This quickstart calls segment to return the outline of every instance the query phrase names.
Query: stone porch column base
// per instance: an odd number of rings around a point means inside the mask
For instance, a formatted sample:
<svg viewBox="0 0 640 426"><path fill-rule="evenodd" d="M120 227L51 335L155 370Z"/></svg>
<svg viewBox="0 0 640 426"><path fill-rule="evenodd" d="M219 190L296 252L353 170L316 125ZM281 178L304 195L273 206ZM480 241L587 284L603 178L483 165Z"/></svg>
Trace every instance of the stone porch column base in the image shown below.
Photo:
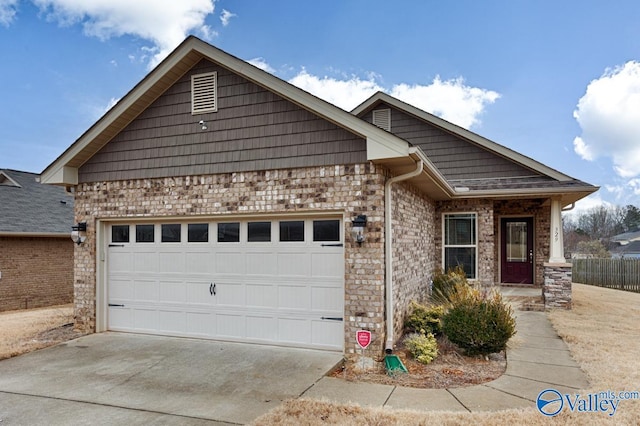
<svg viewBox="0 0 640 426"><path fill-rule="evenodd" d="M572 263L544 263L544 274L543 297L545 309L558 308L567 309L571 309L572 305Z"/></svg>

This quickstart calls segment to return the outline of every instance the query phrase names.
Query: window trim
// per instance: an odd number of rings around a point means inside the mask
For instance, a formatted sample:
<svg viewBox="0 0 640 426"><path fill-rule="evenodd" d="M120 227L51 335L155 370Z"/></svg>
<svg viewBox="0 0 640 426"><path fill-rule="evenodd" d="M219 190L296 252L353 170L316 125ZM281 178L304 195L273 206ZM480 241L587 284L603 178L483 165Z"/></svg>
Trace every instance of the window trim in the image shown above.
<svg viewBox="0 0 640 426"><path fill-rule="evenodd" d="M442 242L441 266L444 271L446 268L446 248L475 248L474 278L467 278L472 281L478 280L478 271L479 249L479 242L478 238L479 234L478 223L478 213L474 211L457 211L455 212L450 212L442 213L441 221L442 223L442 236L441 234ZM457 215L472 215L475 223L474 230L474 238L475 244L447 244L446 223L446 217Z"/></svg>

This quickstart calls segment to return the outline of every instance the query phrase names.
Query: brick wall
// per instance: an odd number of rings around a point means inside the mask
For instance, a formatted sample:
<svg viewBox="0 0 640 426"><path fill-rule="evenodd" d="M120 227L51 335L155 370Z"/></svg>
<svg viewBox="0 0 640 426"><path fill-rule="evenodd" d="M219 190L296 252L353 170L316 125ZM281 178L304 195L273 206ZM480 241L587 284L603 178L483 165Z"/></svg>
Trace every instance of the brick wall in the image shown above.
<svg viewBox="0 0 640 426"><path fill-rule="evenodd" d="M421 194L414 188L404 182L392 186L393 202L392 213L393 233L394 323L394 333L396 341L402 336L403 325L411 300L423 301L427 298L430 280L436 266L433 242L435 231L435 203Z"/></svg>
<svg viewBox="0 0 640 426"><path fill-rule="evenodd" d="M371 349L383 349L384 339L380 338L384 332L384 190L385 172L370 164L355 165L322 167L198 176L89 183L77 185L75 195L75 218L77 222L86 221L88 226L86 243L76 249L74 286L76 326L84 331L95 331L96 323L96 263L95 229L97 219L132 217L192 216L238 213L344 212L345 218L345 353L352 353L356 351L355 331L362 328L372 331L375 339ZM350 233L352 217L364 213L368 218L365 243L360 246L352 241Z"/></svg>
<svg viewBox="0 0 640 426"><path fill-rule="evenodd" d="M28 237L24 238L6 237L0 237L0 311L34 308L71 303L73 299L73 257L74 245L70 238L44 238Z"/></svg>
<svg viewBox="0 0 640 426"><path fill-rule="evenodd" d="M495 267L497 236L494 226L494 208L492 200L476 199L460 200L444 202L438 202L436 206L435 241L434 247L436 256L436 265L442 268L442 252L443 248L442 221L444 213L452 213L473 212L477 214L478 250L477 281L482 285L492 285L496 282L497 276L497 271Z"/></svg>

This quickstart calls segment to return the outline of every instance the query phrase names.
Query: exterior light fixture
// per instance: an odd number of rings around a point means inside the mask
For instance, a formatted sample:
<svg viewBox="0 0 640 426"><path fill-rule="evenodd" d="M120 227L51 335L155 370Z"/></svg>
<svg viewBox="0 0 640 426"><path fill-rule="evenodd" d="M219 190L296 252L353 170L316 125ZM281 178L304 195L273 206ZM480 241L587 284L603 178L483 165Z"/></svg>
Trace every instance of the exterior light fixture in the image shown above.
<svg viewBox="0 0 640 426"><path fill-rule="evenodd" d="M71 238L73 242L80 245L85 242L86 238L86 234L87 226L86 222L80 222L72 226Z"/></svg>
<svg viewBox="0 0 640 426"><path fill-rule="evenodd" d="M207 124L204 120L200 120L199 123L200 127L201 125L201 130L207 130Z"/></svg>
<svg viewBox="0 0 640 426"><path fill-rule="evenodd" d="M352 230L351 230L354 241L361 245L365 241L365 237L364 233L367 222L367 215L359 215L354 219L352 221Z"/></svg>

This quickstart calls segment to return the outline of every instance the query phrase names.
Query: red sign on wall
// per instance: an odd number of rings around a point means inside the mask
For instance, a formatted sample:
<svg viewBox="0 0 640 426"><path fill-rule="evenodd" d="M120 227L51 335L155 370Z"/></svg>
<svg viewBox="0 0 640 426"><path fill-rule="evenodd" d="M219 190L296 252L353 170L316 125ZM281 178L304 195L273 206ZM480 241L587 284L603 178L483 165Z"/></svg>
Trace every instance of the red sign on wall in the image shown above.
<svg viewBox="0 0 640 426"><path fill-rule="evenodd" d="M358 330L356 333L356 340L358 344L362 349L366 349L369 345L371 342L371 332L367 330Z"/></svg>

